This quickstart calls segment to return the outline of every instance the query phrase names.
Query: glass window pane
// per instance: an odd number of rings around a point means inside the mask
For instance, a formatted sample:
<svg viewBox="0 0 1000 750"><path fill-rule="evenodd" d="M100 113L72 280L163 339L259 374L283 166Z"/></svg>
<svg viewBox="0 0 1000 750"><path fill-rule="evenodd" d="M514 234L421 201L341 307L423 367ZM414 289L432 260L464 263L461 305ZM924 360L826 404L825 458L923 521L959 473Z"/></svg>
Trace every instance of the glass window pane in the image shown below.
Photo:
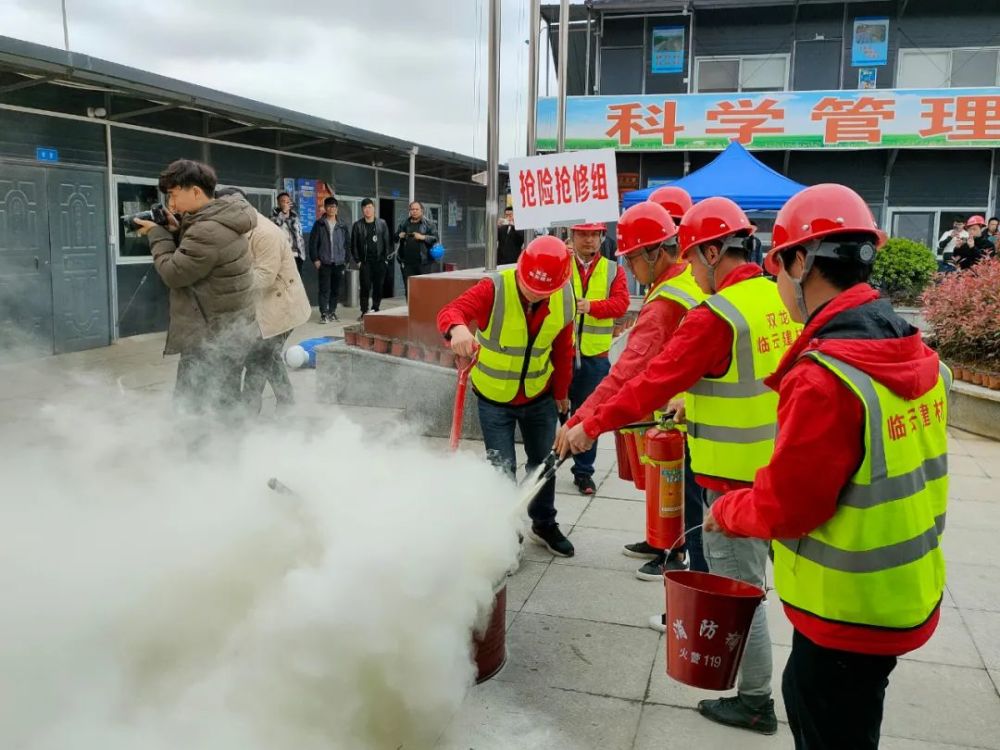
<svg viewBox="0 0 1000 750"><path fill-rule="evenodd" d="M935 217L935 212L907 212L894 214L892 236L897 237L903 237L931 247L937 246L932 240L932 233Z"/></svg>
<svg viewBox="0 0 1000 750"><path fill-rule="evenodd" d="M997 81L997 50L955 50L952 55L951 87L959 87L995 86Z"/></svg>
<svg viewBox="0 0 1000 750"><path fill-rule="evenodd" d="M485 208L476 208L470 207L468 210L468 224L469 228L468 233L469 238L468 243L472 246L480 246L485 245Z"/></svg>
<svg viewBox="0 0 1000 750"><path fill-rule="evenodd" d="M153 205L162 202L157 185L135 184L124 181L117 181L118 217L130 216L150 209ZM119 230L119 256L124 257L151 258L148 241L145 237L139 236L133 223L121 223Z"/></svg>
<svg viewBox="0 0 1000 750"><path fill-rule="evenodd" d="M949 85L950 52L923 52L915 50L900 50L899 76L897 82L897 88L936 88Z"/></svg>
<svg viewBox="0 0 1000 750"><path fill-rule="evenodd" d="M786 75L787 59L783 57L773 57L769 58L748 58L743 60L740 79L742 91L765 91L784 90L786 82Z"/></svg>
<svg viewBox="0 0 1000 750"><path fill-rule="evenodd" d="M733 92L738 90L739 78L739 60L699 60L697 88L698 92Z"/></svg>

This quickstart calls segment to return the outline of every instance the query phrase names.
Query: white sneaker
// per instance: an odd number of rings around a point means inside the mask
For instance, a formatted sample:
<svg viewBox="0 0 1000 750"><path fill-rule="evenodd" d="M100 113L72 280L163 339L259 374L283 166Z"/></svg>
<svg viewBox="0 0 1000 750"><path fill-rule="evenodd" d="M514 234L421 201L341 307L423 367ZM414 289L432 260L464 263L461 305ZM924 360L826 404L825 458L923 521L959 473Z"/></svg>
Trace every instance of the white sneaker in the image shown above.
<svg viewBox="0 0 1000 750"><path fill-rule="evenodd" d="M650 617L648 623L648 627L660 633L666 633L666 626L665 621L666 617L665 613L660 615Z"/></svg>

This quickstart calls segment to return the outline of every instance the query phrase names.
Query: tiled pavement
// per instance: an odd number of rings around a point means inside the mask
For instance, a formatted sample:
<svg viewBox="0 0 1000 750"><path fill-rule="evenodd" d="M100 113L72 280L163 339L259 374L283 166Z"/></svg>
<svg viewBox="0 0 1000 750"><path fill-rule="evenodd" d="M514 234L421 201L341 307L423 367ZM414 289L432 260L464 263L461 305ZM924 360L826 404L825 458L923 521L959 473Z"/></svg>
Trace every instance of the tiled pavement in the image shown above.
<svg viewBox="0 0 1000 750"><path fill-rule="evenodd" d="M662 611L663 586L638 580L631 574L638 563L621 555L621 545L641 538L644 521L642 495L616 475L611 442L603 441L598 454L598 492L591 500L577 496L566 471L558 480L560 522L578 547L575 558L560 560L529 544L520 569L508 582L508 663L496 678L473 689L441 739L441 750L530 750L659 750L678 747L718 750L792 747L785 723L776 737L763 737L710 724L693 710L698 699L709 694L672 682L665 675L663 638L644 626L649 615ZM953 431L950 445L951 497L944 547L948 565L948 584L939 631L924 648L905 657L892 675L883 728L885 750L953 750L957 748L1000 748L1000 561L992 545L1000 535L1000 443ZM174 359L161 359L162 336L126 339L113 347L0 368L0 448L31 439L31 415L38 404L80 398L80 372L91 381L168 397L173 381ZM778 605L768 605L777 686L789 648L792 630ZM316 408L313 371L291 373L300 398L294 417L323 418L333 407ZM357 420L370 425L394 421L397 415L386 409L344 409ZM340 326L308 325L297 331L294 340L339 333ZM782 704L777 699L779 718L785 718ZM343 310L342 319L352 320L351 311Z"/></svg>

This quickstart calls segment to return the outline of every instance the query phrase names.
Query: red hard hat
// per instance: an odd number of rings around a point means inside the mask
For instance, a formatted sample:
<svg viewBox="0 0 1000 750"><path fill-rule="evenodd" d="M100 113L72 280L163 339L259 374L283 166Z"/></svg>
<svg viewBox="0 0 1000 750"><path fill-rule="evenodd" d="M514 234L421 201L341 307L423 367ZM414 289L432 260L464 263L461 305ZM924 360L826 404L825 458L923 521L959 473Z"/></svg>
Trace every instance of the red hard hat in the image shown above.
<svg viewBox="0 0 1000 750"><path fill-rule="evenodd" d="M966 227L975 226L973 225L987 226L987 223L985 219L982 215L972 215L967 221L965 225Z"/></svg>
<svg viewBox="0 0 1000 750"><path fill-rule="evenodd" d="M581 224L574 225L570 228L574 231L606 231L606 227L605 223L583 223Z"/></svg>
<svg viewBox="0 0 1000 750"><path fill-rule="evenodd" d="M564 286L569 279L572 272L571 255L564 242L555 236L544 235L533 239L520 255L516 267L516 277L525 288L535 294L547 296L552 294Z"/></svg>
<svg viewBox="0 0 1000 750"><path fill-rule="evenodd" d="M689 250L697 245L738 233L742 233L746 236L753 234L754 230L742 209L732 200L722 197L710 197L700 202L687 211L682 219L680 230L681 257L686 257Z"/></svg>
<svg viewBox="0 0 1000 750"><path fill-rule="evenodd" d="M675 222L679 222L684 215L693 205L690 195L683 188L672 186L662 186L652 192L647 200L660 205L668 212Z"/></svg>
<svg viewBox="0 0 1000 750"><path fill-rule="evenodd" d="M676 236L678 230L669 213L657 203L646 201L628 208L622 215L617 224L617 247L616 256L624 256L646 247L658 245Z"/></svg>
<svg viewBox="0 0 1000 750"><path fill-rule="evenodd" d="M776 275L778 271L776 252L836 233L870 233L876 238L876 248L881 247L886 242L886 234L878 228L871 211L862 198L853 190L843 185L828 183L808 187L791 197L777 214L772 233L772 246L765 258L764 264L769 273Z"/></svg>

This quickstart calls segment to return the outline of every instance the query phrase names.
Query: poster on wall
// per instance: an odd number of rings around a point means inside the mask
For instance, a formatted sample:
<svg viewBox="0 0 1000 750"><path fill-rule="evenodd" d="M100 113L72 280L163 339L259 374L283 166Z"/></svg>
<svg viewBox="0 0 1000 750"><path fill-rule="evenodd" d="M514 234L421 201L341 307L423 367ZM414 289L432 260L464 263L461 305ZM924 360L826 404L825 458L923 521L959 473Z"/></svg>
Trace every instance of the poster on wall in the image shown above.
<svg viewBox="0 0 1000 750"><path fill-rule="evenodd" d="M685 26L662 26L652 28L651 53L651 72L655 74L666 73L679 73L684 71L685 35Z"/></svg>
<svg viewBox="0 0 1000 750"><path fill-rule="evenodd" d="M852 66L857 67L861 66L886 65L888 56L889 18L885 17L864 17L854 19L852 46Z"/></svg>
<svg viewBox="0 0 1000 750"><path fill-rule="evenodd" d="M449 228L453 228L457 227L459 219L459 205L457 200L453 199L449 199L447 206L447 224Z"/></svg>
<svg viewBox="0 0 1000 750"><path fill-rule="evenodd" d="M877 68L859 68L858 89L875 89L877 82Z"/></svg>
<svg viewBox="0 0 1000 750"><path fill-rule="evenodd" d="M296 181L296 205L300 220L302 231L307 234L312 228L317 218L316 209L316 180L298 178Z"/></svg>

